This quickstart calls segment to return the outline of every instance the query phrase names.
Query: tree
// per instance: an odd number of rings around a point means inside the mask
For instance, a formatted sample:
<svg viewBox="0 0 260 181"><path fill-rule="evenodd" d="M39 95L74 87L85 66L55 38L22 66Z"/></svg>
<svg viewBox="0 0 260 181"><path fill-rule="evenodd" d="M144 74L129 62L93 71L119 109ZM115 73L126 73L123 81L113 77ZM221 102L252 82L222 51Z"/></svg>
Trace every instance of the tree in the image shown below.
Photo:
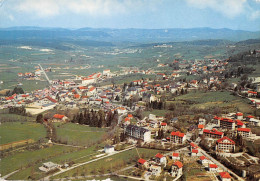
<svg viewBox="0 0 260 181"><path fill-rule="evenodd" d="M42 125L43 121L43 115L42 114L38 114L36 118L36 122L39 123L41 123Z"/></svg>

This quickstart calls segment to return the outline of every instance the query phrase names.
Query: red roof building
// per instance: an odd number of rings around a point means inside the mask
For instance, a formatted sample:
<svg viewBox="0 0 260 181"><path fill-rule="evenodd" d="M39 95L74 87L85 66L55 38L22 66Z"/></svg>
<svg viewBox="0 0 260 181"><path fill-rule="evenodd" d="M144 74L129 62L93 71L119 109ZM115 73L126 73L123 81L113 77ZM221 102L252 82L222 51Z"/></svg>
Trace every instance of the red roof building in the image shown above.
<svg viewBox="0 0 260 181"><path fill-rule="evenodd" d="M206 129L205 130L204 128L203 133L205 137L216 138L222 138L224 134L223 132L218 131L215 129L210 130Z"/></svg>
<svg viewBox="0 0 260 181"><path fill-rule="evenodd" d="M216 145L216 151L221 152L233 152L235 149L235 142L229 138L225 136L226 137L220 138L222 139L217 140Z"/></svg>
<svg viewBox="0 0 260 181"><path fill-rule="evenodd" d="M176 132L171 132L170 138L170 142L178 144L183 144L186 139L186 138L185 134L178 131Z"/></svg>
<svg viewBox="0 0 260 181"><path fill-rule="evenodd" d="M183 166L182 162L178 161L177 161L173 164L179 168L182 168Z"/></svg>
<svg viewBox="0 0 260 181"><path fill-rule="evenodd" d="M243 137L247 137L251 136L251 129L249 128L237 128L237 133L241 135Z"/></svg>
<svg viewBox="0 0 260 181"><path fill-rule="evenodd" d="M227 181L231 181L231 177L232 178L228 172L220 172L219 174L222 181L225 181L223 180Z"/></svg>

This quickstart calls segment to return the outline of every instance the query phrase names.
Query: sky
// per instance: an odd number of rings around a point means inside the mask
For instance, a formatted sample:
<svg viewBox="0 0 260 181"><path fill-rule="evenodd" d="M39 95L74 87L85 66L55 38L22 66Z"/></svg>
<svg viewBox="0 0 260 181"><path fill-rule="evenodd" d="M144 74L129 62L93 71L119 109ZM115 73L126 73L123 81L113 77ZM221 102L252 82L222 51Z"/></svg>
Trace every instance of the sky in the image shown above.
<svg viewBox="0 0 260 181"><path fill-rule="evenodd" d="M19 26L59 27L76 29L84 27L101 28L134 28L155 29L178 28L195 28L199 27L222 28L227 28L237 30L260 31L260 0L0 0L0 28Z"/></svg>

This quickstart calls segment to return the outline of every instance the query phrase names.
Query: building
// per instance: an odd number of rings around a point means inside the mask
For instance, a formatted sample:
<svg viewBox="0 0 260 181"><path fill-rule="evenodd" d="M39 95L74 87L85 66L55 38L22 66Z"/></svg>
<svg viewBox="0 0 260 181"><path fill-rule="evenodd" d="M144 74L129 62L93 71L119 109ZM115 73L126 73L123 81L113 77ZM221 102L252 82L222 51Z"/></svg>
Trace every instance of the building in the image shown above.
<svg viewBox="0 0 260 181"><path fill-rule="evenodd" d="M231 181L231 177L229 173L227 172L221 172L219 173L221 181Z"/></svg>
<svg viewBox="0 0 260 181"><path fill-rule="evenodd" d="M235 129L235 121L229 118L221 118L220 121L220 126L222 129L233 130Z"/></svg>
<svg viewBox="0 0 260 181"><path fill-rule="evenodd" d="M110 73L110 69L106 69L104 70L103 71L103 75L107 75L107 77Z"/></svg>
<svg viewBox="0 0 260 181"><path fill-rule="evenodd" d="M160 153L157 153L155 157L155 161L158 163L160 163L160 164L165 166L167 161L166 157Z"/></svg>
<svg viewBox="0 0 260 181"><path fill-rule="evenodd" d="M61 166L52 162L45 162L47 163L42 163L44 164L40 167L39 168L41 171L48 172L52 170L54 170L60 167Z"/></svg>
<svg viewBox="0 0 260 181"><path fill-rule="evenodd" d="M180 160L180 156L179 153L177 153L173 152L172 155L172 160Z"/></svg>
<svg viewBox="0 0 260 181"><path fill-rule="evenodd" d="M68 117L67 117L64 115L59 114L55 114L52 119L53 122L67 122L68 121Z"/></svg>
<svg viewBox="0 0 260 181"><path fill-rule="evenodd" d="M251 134L251 129L249 128L237 128L237 134L239 134L243 137L250 137L252 133Z"/></svg>
<svg viewBox="0 0 260 181"><path fill-rule="evenodd" d="M139 127L135 125L128 125L125 129L125 134L130 137L137 140L141 140L145 142L150 142L151 140L151 131L142 127Z"/></svg>
<svg viewBox="0 0 260 181"><path fill-rule="evenodd" d="M210 162L211 162L208 158L203 155L203 156L200 157L200 162L203 166L207 166L207 168Z"/></svg>
<svg viewBox="0 0 260 181"><path fill-rule="evenodd" d="M235 142L229 138L225 136L226 137L220 138L222 139L217 140L215 149L216 149L217 152L233 152L235 149Z"/></svg>
<svg viewBox="0 0 260 181"><path fill-rule="evenodd" d="M153 165L150 167L150 169L152 173L152 175L159 176L160 176L160 175L162 171L162 170L161 166Z"/></svg>
<svg viewBox="0 0 260 181"><path fill-rule="evenodd" d="M114 146L110 145L106 145L104 148L104 152L110 154L108 153L112 153L116 150L114 150Z"/></svg>
<svg viewBox="0 0 260 181"><path fill-rule="evenodd" d="M177 161L173 164L171 174L173 177L179 177L177 176L182 175L182 170L183 166L182 162L178 161Z"/></svg>
<svg viewBox="0 0 260 181"><path fill-rule="evenodd" d="M209 129L204 129L203 131L203 135L206 137L213 138L217 138L218 139L223 137L224 133L216 130L217 129L207 130Z"/></svg>
<svg viewBox="0 0 260 181"><path fill-rule="evenodd" d="M218 166L215 164L209 164L208 168L210 172L218 172Z"/></svg>
<svg viewBox="0 0 260 181"><path fill-rule="evenodd" d="M199 150L197 149L192 149L191 154L191 156L198 156L199 152Z"/></svg>
<svg viewBox="0 0 260 181"><path fill-rule="evenodd" d="M83 78L82 81L82 85L87 85L95 83L95 79L93 78Z"/></svg>
<svg viewBox="0 0 260 181"><path fill-rule="evenodd" d="M240 120L244 119L243 118L243 113L239 112L237 113L236 114L236 118Z"/></svg>
<svg viewBox="0 0 260 181"><path fill-rule="evenodd" d="M185 134L178 131L176 132L171 132L170 138L170 142L178 144L183 144L184 143L186 139L186 135Z"/></svg>
<svg viewBox="0 0 260 181"><path fill-rule="evenodd" d="M138 167L150 168L149 167L149 163L145 160L141 158L140 158L137 163Z"/></svg>

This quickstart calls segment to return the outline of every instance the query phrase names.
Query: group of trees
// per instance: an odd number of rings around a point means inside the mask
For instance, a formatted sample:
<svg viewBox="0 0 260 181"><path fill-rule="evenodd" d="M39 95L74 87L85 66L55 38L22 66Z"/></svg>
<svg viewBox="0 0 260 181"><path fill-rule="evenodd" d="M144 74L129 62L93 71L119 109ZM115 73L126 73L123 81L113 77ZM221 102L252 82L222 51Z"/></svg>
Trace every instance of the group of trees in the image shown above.
<svg viewBox="0 0 260 181"><path fill-rule="evenodd" d="M22 107L10 107L9 109L9 113L13 114L26 115L26 110L24 106L20 106Z"/></svg>
<svg viewBox="0 0 260 181"><path fill-rule="evenodd" d="M15 87L12 91L10 90L6 92L6 96L12 96L14 94L24 94L24 90L20 87Z"/></svg>
<svg viewBox="0 0 260 181"><path fill-rule="evenodd" d="M146 104L146 108L149 109L158 109L163 110L161 109L166 109L166 101L162 102L164 101L156 101L158 100L154 101L148 102Z"/></svg>
<svg viewBox="0 0 260 181"><path fill-rule="evenodd" d="M103 110L95 111L92 109L91 111L87 109L83 112L81 112L75 115L72 120L72 123L77 123L91 126L92 127L109 127L117 124L118 119L118 115L117 111L111 112L113 111L110 111L106 113Z"/></svg>

